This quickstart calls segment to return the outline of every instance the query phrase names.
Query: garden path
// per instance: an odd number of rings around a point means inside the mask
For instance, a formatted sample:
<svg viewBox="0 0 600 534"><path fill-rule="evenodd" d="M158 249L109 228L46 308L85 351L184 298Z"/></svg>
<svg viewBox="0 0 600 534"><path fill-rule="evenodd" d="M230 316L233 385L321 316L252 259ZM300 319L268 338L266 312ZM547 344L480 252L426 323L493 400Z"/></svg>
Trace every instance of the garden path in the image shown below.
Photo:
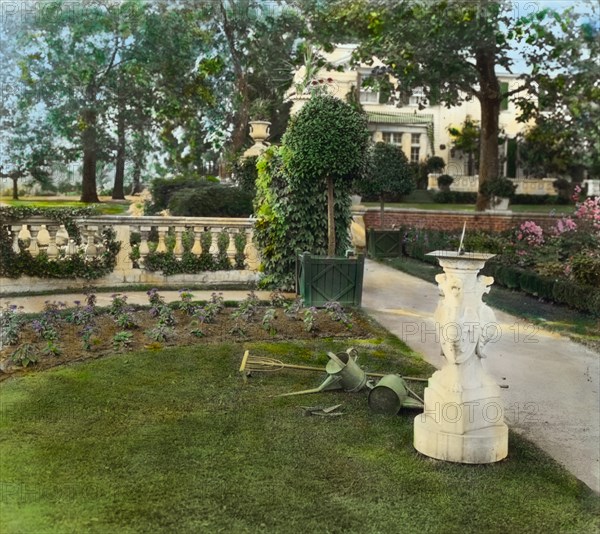
<svg viewBox="0 0 600 534"><path fill-rule="evenodd" d="M509 385L508 389L502 389L506 418L510 428L530 439L596 492L600 492L600 381L599 354L562 336L539 328L524 320L495 309L496 317L501 329L501 335L497 342L488 344L484 365L500 384ZM395 334L434 366L441 367L443 359L436 337L433 315L439 298L437 289L429 283L384 265L368 260L366 264L363 294L363 308L381 324Z"/></svg>

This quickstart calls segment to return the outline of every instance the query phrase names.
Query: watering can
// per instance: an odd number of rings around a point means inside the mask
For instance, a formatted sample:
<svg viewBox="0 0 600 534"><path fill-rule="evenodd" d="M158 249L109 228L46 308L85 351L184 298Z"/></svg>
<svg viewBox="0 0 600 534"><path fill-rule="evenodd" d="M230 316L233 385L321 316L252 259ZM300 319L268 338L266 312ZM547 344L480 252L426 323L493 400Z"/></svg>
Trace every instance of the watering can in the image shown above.
<svg viewBox="0 0 600 534"><path fill-rule="evenodd" d="M385 376L373 387L369 393L368 401L370 409L375 413L390 415L396 415L402 407L411 408L423 408L423 403L418 400L409 397L410 389L401 376L394 374L390 374Z"/></svg>
<svg viewBox="0 0 600 534"><path fill-rule="evenodd" d="M357 365L358 353L353 347L343 352L335 354L331 352L327 353L330 359L325 369L328 374L328 376L322 384L316 388L301 391L282 394L276 396L287 396L317 393L330 390L342 389L348 392L357 392L364 388L367 384L367 374Z"/></svg>

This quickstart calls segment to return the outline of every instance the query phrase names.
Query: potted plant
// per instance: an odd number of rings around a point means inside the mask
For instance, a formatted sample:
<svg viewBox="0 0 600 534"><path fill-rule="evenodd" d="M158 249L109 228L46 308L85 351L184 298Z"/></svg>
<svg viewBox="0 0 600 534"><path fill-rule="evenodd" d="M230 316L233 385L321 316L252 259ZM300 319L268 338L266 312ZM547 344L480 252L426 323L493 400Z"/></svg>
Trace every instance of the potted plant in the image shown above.
<svg viewBox="0 0 600 534"><path fill-rule="evenodd" d="M250 124L250 134L254 141L258 143L261 143L268 138L270 133L271 103L265 99L255 99L252 104L249 111L250 117L249 126Z"/></svg>
<svg viewBox="0 0 600 534"><path fill-rule="evenodd" d="M450 187L453 182L454 182L454 178L451 176L447 174L442 174L437 178L438 188L442 191L446 192L450 192Z"/></svg>
<svg viewBox="0 0 600 534"><path fill-rule="evenodd" d="M344 256L347 244L347 232L351 219L351 212L349 208L350 193L353 181L364 172L367 165L369 138L366 116L338 98L324 94L314 93L297 114L293 116L282 140L282 156L287 175L306 184L307 188L315 187L327 200L323 213L327 221L327 257L312 256L310 251L298 256L297 289L307 305L323 305L328 301L335 300L347 305L360 305L362 289L364 258L349 258ZM339 220L344 220L345 226L337 229L338 238L336 234L336 210Z"/></svg>
<svg viewBox="0 0 600 534"><path fill-rule="evenodd" d="M503 177L499 177L485 182L480 186L480 193L490 198L490 208L493 210L507 210L511 199L514 195L517 187L510 179Z"/></svg>

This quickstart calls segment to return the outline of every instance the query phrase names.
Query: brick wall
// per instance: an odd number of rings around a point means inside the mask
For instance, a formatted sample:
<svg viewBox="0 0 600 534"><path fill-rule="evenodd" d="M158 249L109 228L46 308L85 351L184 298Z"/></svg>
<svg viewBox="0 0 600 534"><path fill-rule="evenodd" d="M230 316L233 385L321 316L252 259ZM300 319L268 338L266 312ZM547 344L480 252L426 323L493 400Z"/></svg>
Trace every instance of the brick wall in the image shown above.
<svg viewBox="0 0 600 534"><path fill-rule="evenodd" d="M491 213L442 211L392 208L387 208L385 212L384 221L386 228L405 226L442 230L461 230L465 221L469 230L479 230L499 232L516 228L524 221L532 220L546 230L553 225L559 217L555 215L532 213L495 214ZM365 228L380 228L380 214L378 208L368 208L364 213Z"/></svg>

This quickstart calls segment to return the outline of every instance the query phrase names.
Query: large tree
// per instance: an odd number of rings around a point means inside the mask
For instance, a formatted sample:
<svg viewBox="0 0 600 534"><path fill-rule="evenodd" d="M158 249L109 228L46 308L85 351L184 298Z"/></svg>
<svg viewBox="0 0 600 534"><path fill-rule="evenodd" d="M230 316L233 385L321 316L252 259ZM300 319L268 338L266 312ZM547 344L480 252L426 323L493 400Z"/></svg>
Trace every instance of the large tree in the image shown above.
<svg viewBox="0 0 600 534"><path fill-rule="evenodd" d="M132 2L112 5L98 3L80 6L75 14L61 1L55 1L44 10L44 17L37 17L24 37L24 45L29 52L21 63L22 77L29 90L23 95L31 104L37 100L44 103L48 111L48 119L57 134L69 140L82 155L82 202L99 202L96 187L96 167L102 147L101 123L110 100L107 90L130 42L123 24Z"/></svg>
<svg viewBox="0 0 600 534"><path fill-rule="evenodd" d="M576 56L584 60L585 52L571 44L578 24L576 15L571 10L558 15L549 10L542 10L533 5L526 9L518 3L500 0L400 0L393 2L385 0L339 0L323 7L318 1L312 5L312 13L318 20L339 26L352 33L360 43L356 58L372 64L374 56L384 63L384 67L376 70L381 74L390 74L398 80L398 93L404 94L417 87L422 87L426 95L451 106L476 97L481 107L481 133L479 167L479 185L499 177L499 116L502 100L529 90L531 95L536 87L535 82L543 76L548 78L557 64L557 56L568 49L573 60ZM527 61L531 70L512 86L502 89L497 72L499 68L512 72L517 54ZM476 208L485 210L490 200L480 192ZM525 99L535 107L535 102L529 96Z"/></svg>

